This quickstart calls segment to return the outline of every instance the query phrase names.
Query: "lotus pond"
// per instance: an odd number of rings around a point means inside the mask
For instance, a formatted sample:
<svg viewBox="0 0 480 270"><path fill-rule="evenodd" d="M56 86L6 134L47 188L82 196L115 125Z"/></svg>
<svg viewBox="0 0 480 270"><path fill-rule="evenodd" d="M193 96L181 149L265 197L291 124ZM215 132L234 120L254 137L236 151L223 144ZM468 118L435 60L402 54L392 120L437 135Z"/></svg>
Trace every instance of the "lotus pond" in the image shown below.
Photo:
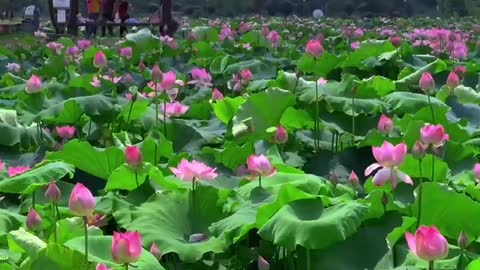
<svg viewBox="0 0 480 270"><path fill-rule="evenodd" d="M76 40L64 37L51 42L42 31L30 37L11 39L0 48L0 269L137 269L141 270L174 269L287 269L291 270L480 269L480 165L476 165L480 149L480 61L477 43L480 27L474 19L373 19L357 20L252 17L248 19L185 20L175 38L157 36L146 29L131 32L123 39Z"/></svg>

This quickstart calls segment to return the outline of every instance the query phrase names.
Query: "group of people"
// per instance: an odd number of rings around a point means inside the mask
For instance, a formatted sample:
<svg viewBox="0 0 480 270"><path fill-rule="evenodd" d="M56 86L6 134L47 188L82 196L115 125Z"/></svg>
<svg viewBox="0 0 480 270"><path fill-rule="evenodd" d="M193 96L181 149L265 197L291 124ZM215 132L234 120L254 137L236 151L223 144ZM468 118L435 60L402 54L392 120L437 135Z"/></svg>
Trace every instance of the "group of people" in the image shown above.
<svg viewBox="0 0 480 270"><path fill-rule="evenodd" d="M89 38L93 38L97 35L97 31L98 25L101 25L102 36L106 35L107 29L110 36L114 35L113 34L113 26L108 23L114 23L117 13L121 24L120 27L120 36L123 36L127 31L126 22L130 17L129 12L132 8L131 3L127 0L87 0L87 7L88 17L90 22L87 25L87 34Z"/></svg>

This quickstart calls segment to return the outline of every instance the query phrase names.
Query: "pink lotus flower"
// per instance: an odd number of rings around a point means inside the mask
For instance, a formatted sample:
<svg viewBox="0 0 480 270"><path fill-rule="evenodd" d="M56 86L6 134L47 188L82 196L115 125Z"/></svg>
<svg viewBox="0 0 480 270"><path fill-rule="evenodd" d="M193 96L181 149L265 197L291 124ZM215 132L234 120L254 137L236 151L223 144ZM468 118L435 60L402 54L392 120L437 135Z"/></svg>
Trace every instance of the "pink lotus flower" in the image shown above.
<svg viewBox="0 0 480 270"><path fill-rule="evenodd" d="M439 231L436 227L421 226L416 232L414 236L408 232L405 235L409 249L413 254L421 259L428 261L433 261L445 259L447 257L449 249L447 240L445 238Z"/></svg>
<svg viewBox="0 0 480 270"><path fill-rule="evenodd" d="M177 49L178 45L177 46L177 41L173 38L169 36L161 36L160 39L161 42L165 44L172 49Z"/></svg>
<svg viewBox="0 0 480 270"><path fill-rule="evenodd" d="M277 31L271 31L266 37L268 41L270 41L271 44L273 48L277 48L279 46L280 40L280 36Z"/></svg>
<svg viewBox="0 0 480 270"><path fill-rule="evenodd" d="M216 88L215 87L212 91L212 99L218 101L218 100L222 100L224 97L224 95Z"/></svg>
<svg viewBox="0 0 480 270"><path fill-rule="evenodd" d="M162 253L159 249L156 243L152 243L150 250L150 253L156 258L158 259L156 260L161 260L163 254Z"/></svg>
<svg viewBox="0 0 480 270"><path fill-rule="evenodd" d="M419 86L424 92L428 93L435 88L435 82L432 76L429 72L424 72L421 77L419 81Z"/></svg>
<svg viewBox="0 0 480 270"><path fill-rule="evenodd" d="M93 63L94 67L99 68L103 68L107 67L107 59L105 55L102 51L99 51L95 54Z"/></svg>
<svg viewBox="0 0 480 270"><path fill-rule="evenodd" d="M89 40L78 40L77 43L77 47L82 50L84 50L90 47L91 45L91 41Z"/></svg>
<svg viewBox="0 0 480 270"><path fill-rule="evenodd" d="M460 85L460 79L457 74L453 71L452 70L449 75L446 82L447 86L453 89Z"/></svg>
<svg viewBox="0 0 480 270"><path fill-rule="evenodd" d="M112 270L105 265L105 264L97 264L96 269L97 270Z"/></svg>
<svg viewBox="0 0 480 270"><path fill-rule="evenodd" d="M26 226L29 230L34 231L41 229L42 225L42 220L39 214L32 208L31 208L28 213L27 215L26 222Z"/></svg>
<svg viewBox="0 0 480 270"><path fill-rule="evenodd" d="M13 73L19 73L21 68L19 64L15 63L8 63L6 66L8 72Z"/></svg>
<svg viewBox="0 0 480 270"><path fill-rule="evenodd" d="M193 84L197 87L207 87L212 86L212 82L211 84L212 79L211 75L204 69L195 68L191 70L192 80L187 83L188 84Z"/></svg>
<svg viewBox="0 0 480 270"><path fill-rule="evenodd" d="M34 35L35 37L44 39L47 38L47 34L45 32L38 30L34 32Z"/></svg>
<svg viewBox="0 0 480 270"><path fill-rule="evenodd" d="M128 165L135 168L142 164L142 160L143 160L141 151L140 151L139 147L135 146L127 146L125 150L125 158Z"/></svg>
<svg viewBox="0 0 480 270"><path fill-rule="evenodd" d="M32 75L26 84L26 88L25 90L27 94L31 94L38 93L42 90L42 83L41 79L37 76L36 75Z"/></svg>
<svg viewBox="0 0 480 270"><path fill-rule="evenodd" d="M108 75L103 75L102 78L107 81L113 82L115 84L119 83L122 79L122 77L112 77Z"/></svg>
<svg viewBox="0 0 480 270"><path fill-rule="evenodd" d="M360 42L356 41L358 42L352 42L350 46L351 48L351 49L355 50L359 49L361 45Z"/></svg>
<svg viewBox="0 0 480 270"><path fill-rule="evenodd" d="M275 169L267 158L263 155L258 156L256 155L252 155L248 158L247 163L247 168L251 175L254 176L270 176L276 173L276 169Z"/></svg>
<svg viewBox="0 0 480 270"><path fill-rule="evenodd" d="M73 47L69 47L66 52L68 54L66 55L72 56L76 56L79 52L80 54L80 49L76 46L71 46Z"/></svg>
<svg viewBox="0 0 480 270"><path fill-rule="evenodd" d="M389 118L386 116L382 114L378 123L378 125L377 127L379 132L382 134L386 135L390 133L393 129L393 121Z"/></svg>
<svg viewBox="0 0 480 270"><path fill-rule="evenodd" d="M233 40L235 35L231 28L227 26L224 26L221 30L219 37L219 40L222 41L229 40Z"/></svg>
<svg viewBox="0 0 480 270"><path fill-rule="evenodd" d="M94 226L98 228L100 228L107 225L108 224L108 220L106 215L98 214L92 214L94 215L89 215L87 218L87 222L88 226Z"/></svg>
<svg viewBox="0 0 480 270"><path fill-rule="evenodd" d="M449 140L449 135L445 133L445 128L441 125L434 125L428 124L421 128L420 133L422 142L427 146L431 145L436 148L443 146L444 142L448 140Z"/></svg>
<svg viewBox="0 0 480 270"><path fill-rule="evenodd" d="M32 169L28 166L17 166L13 167L8 167L7 169L7 173L9 177L13 177L24 173L31 170Z"/></svg>
<svg viewBox="0 0 480 270"><path fill-rule="evenodd" d="M259 270L268 270L270 269L270 265L262 256L258 256L257 261L257 266Z"/></svg>
<svg viewBox="0 0 480 270"><path fill-rule="evenodd" d="M378 163L372 164L366 168L365 172L365 176L370 176L376 169L382 168L374 174L373 182L376 186L380 186L384 184L389 180L394 188L397 184L400 181L404 182L408 184L413 185L411 178L407 175L399 170L398 171L398 167L404 162L407 152L407 147L405 143L397 144L399 145L393 146L390 142L385 141L381 147L372 147L372 151L374 156Z"/></svg>
<svg viewBox="0 0 480 270"><path fill-rule="evenodd" d="M112 258L115 263L122 264L129 264L138 261L141 255L143 249L141 235L137 232L128 232L122 233L114 232L113 237L111 252Z"/></svg>
<svg viewBox="0 0 480 270"><path fill-rule="evenodd" d="M390 42L392 43L394 47L398 47L397 48L401 46L402 42L402 41L401 37L397 36L392 37L390 38Z"/></svg>
<svg viewBox="0 0 480 270"><path fill-rule="evenodd" d="M74 187L70 195L69 202L69 208L72 213L77 216L84 217L88 216L92 214L95 208L96 203L95 199L89 189L85 187L82 183L77 183Z"/></svg>
<svg viewBox="0 0 480 270"><path fill-rule="evenodd" d="M161 84L162 89L164 90L168 90L173 88L177 82L175 73L173 71L169 71L169 72L163 74L163 78Z"/></svg>
<svg viewBox="0 0 480 270"><path fill-rule="evenodd" d="M253 76L252 72L249 69L245 69L240 72L241 79L247 82L249 82L253 80Z"/></svg>
<svg viewBox="0 0 480 270"><path fill-rule="evenodd" d="M318 87L320 87L325 85L329 82L322 77L318 79L317 82Z"/></svg>
<svg viewBox="0 0 480 270"><path fill-rule="evenodd" d="M249 24L242 21L239 26L239 33L243 33L242 34L247 32L251 30L252 26Z"/></svg>
<svg viewBox="0 0 480 270"><path fill-rule="evenodd" d="M358 28L354 30L353 35L355 38L359 38L363 37L364 33L364 31L360 28Z"/></svg>
<svg viewBox="0 0 480 270"><path fill-rule="evenodd" d="M306 44L306 48L305 50L307 54L314 57L318 57L322 55L324 51L324 49L321 43L317 40L311 40Z"/></svg>
<svg viewBox="0 0 480 270"><path fill-rule="evenodd" d="M132 57L133 51L131 47L123 47L125 48L120 48L119 53L120 56L124 58L129 59Z"/></svg>
<svg viewBox="0 0 480 270"><path fill-rule="evenodd" d="M91 85L96 88L99 88L101 86L101 82L96 75L94 78L93 76L91 83L90 81L90 85Z"/></svg>
<svg viewBox="0 0 480 270"><path fill-rule="evenodd" d="M64 47L64 45L56 42L50 42L45 46L54 52L59 55L61 54L62 50Z"/></svg>
<svg viewBox="0 0 480 270"><path fill-rule="evenodd" d="M178 168L171 167L170 169L175 175L177 177L184 181L190 182L196 180L212 180L214 179L219 175L215 172L217 168L212 168L201 162L195 160L191 161L191 162L183 158L177 167Z"/></svg>
<svg viewBox="0 0 480 270"><path fill-rule="evenodd" d="M61 192L57 185L55 181L50 181L50 182L47 189L45 193L45 197L47 201L54 203L58 202L60 200L61 196Z"/></svg>
<svg viewBox="0 0 480 270"><path fill-rule="evenodd" d="M452 53L452 58L458 60L467 58L468 54L468 47L462 42L454 42Z"/></svg>
<svg viewBox="0 0 480 270"><path fill-rule="evenodd" d="M280 125L278 125L276 130L274 139L275 143L280 144L285 144L288 140L288 133L284 127Z"/></svg>
<svg viewBox="0 0 480 270"><path fill-rule="evenodd" d="M65 140L68 140L73 138L75 134L76 130L77 129L73 126L63 126L61 127L56 127L56 132L59 137Z"/></svg>
<svg viewBox="0 0 480 270"><path fill-rule="evenodd" d="M359 183L359 178L356 173L352 170L350 175L349 176L348 181L351 185L355 186L359 185L360 181Z"/></svg>
<svg viewBox="0 0 480 270"><path fill-rule="evenodd" d="M162 106L162 111L164 111L168 117L177 117L183 115L189 110L189 106L181 104L180 102L176 101L175 102L167 103Z"/></svg>

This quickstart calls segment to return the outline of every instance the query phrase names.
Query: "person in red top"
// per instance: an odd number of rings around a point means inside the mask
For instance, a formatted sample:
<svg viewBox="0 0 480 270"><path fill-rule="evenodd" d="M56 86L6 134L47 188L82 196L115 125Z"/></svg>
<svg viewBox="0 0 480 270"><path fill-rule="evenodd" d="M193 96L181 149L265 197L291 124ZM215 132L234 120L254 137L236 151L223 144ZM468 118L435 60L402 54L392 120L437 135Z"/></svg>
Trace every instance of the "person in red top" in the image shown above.
<svg viewBox="0 0 480 270"><path fill-rule="evenodd" d="M120 36L121 38L126 31L127 33L127 28L125 24L126 22L130 17L128 13L129 8L131 8L131 4L126 0L122 0L124 1L121 1L118 7L118 14L121 21L120 32Z"/></svg>

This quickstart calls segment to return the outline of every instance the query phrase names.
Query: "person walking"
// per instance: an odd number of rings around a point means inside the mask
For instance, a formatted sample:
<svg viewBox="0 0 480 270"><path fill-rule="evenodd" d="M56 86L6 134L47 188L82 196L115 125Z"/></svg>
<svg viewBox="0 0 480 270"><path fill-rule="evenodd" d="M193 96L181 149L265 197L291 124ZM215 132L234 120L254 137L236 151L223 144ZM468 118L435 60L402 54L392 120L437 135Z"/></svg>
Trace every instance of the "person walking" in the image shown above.
<svg viewBox="0 0 480 270"><path fill-rule="evenodd" d="M87 38L95 38L97 33L97 24L99 17L101 6L101 1L103 0L87 0L87 8L88 18L89 20L87 24Z"/></svg>
<svg viewBox="0 0 480 270"><path fill-rule="evenodd" d="M126 21L130 18L129 13L129 8L132 8L132 6L129 2L128 0L122 0L119 5L118 10L118 14L121 22L120 29L120 37L123 37L123 34L127 32L127 30Z"/></svg>
<svg viewBox="0 0 480 270"><path fill-rule="evenodd" d="M116 0L102 0L102 37L105 37L107 28L110 36L113 36L113 27L112 25L108 25L109 22L112 23L114 22L115 6L115 4Z"/></svg>

